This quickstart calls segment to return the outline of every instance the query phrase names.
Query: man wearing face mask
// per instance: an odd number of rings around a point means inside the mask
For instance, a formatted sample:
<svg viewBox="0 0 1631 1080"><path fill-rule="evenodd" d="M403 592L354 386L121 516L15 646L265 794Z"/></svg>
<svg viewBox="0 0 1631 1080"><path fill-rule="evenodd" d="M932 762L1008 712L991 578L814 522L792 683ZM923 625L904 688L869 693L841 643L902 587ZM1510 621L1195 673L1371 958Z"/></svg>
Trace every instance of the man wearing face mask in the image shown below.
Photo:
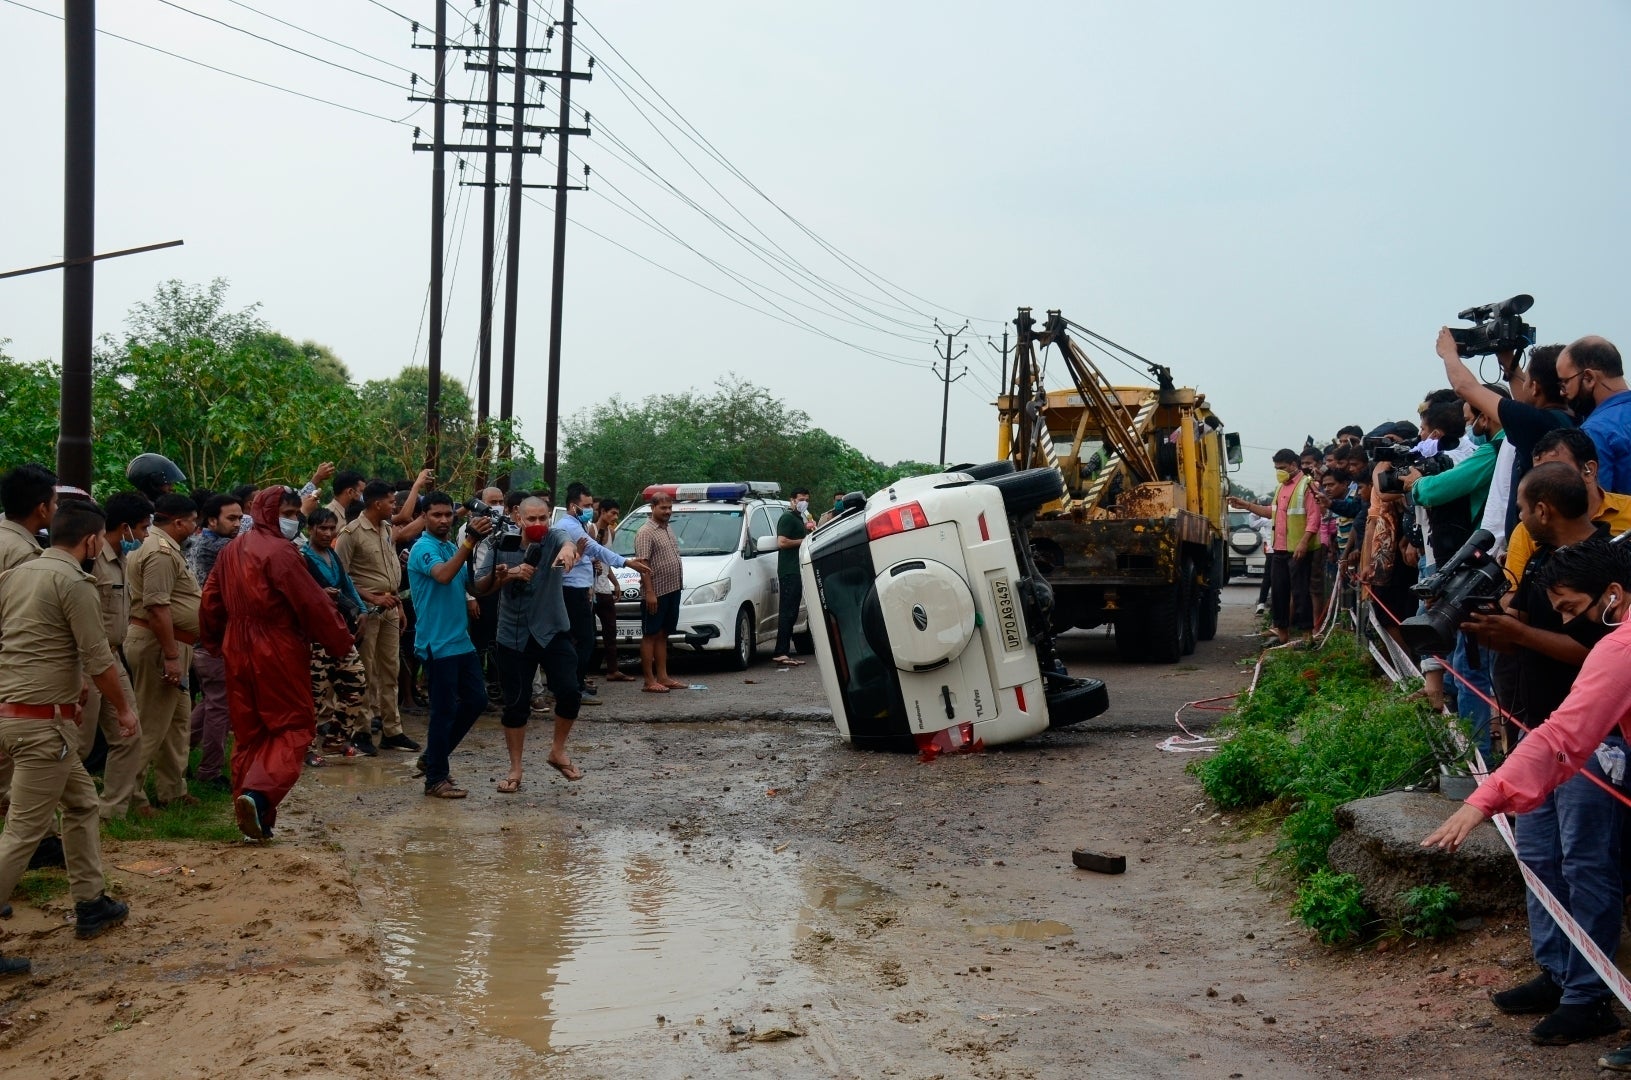
<svg viewBox="0 0 1631 1080"><path fill-rule="evenodd" d="M624 558L590 538L585 528L593 519L593 496L585 484L574 482L567 487L566 517L557 526L566 542L573 545L581 557L562 574L560 586L570 623L571 640L577 655L577 673L580 696L584 705L600 705L597 690L588 685L588 672L593 660L596 646L593 586L593 561L618 568L628 565Z"/></svg>
<svg viewBox="0 0 1631 1080"><path fill-rule="evenodd" d="M772 662L788 666L802 666L804 662L792 657L792 635L802 597L802 580L799 569L799 550L810 530L808 522L809 494L807 489L795 489L791 507L781 515L777 522L778 574L779 600L777 640Z"/></svg>
<svg viewBox="0 0 1631 1080"><path fill-rule="evenodd" d="M105 896L99 845L99 798L76 752L82 681L87 674L114 705L123 737L135 736L139 721L122 687L100 614L94 578L84 569L100 552L104 515L93 503L77 500L64 502L51 519L53 545L45 554L0 576L0 745L14 763L13 798L0 839L0 897L10 897L37 846L49 834L59 803L63 811L63 841L71 894L75 901L78 937L91 938L124 922L129 908ZM0 958L0 975L27 972L28 961Z"/></svg>
<svg viewBox="0 0 1631 1080"><path fill-rule="evenodd" d="M1597 445L1600 463L1598 481L1605 490L1631 494L1631 392L1628 388L1619 351L1612 343L1601 337L1588 336L1571 343L1557 359L1556 370L1561 392L1585 430Z"/></svg>
<svg viewBox="0 0 1631 1080"><path fill-rule="evenodd" d="M201 641L224 660L234 741L231 771L235 818L244 836L254 841L271 839L278 805L298 780L305 755L315 735L315 709L310 680L311 643L315 641L331 655L347 655L354 638L337 608L311 575L293 541L300 529L300 496L276 484L255 494L251 506L252 528L220 553L202 598Z"/></svg>
<svg viewBox="0 0 1631 1080"><path fill-rule="evenodd" d="M1272 505L1254 504L1232 495L1227 501L1232 508L1248 510L1273 522L1273 550L1269 557L1268 573L1271 580L1271 607L1274 632L1282 644L1288 642L1293 631L1312 633L1313 607L1309 586L1312 563L1318 544L1318 524L1320 512L1312 480L1301 472L1299 454L1284 447L1272 456L1278 487Z"/></svg>
<svg viewBox="0 0 1631 1080"><path fill-rule="evenodd" d="M224 775L226 741L231 725L228 708L225 670L222 658L202 647L194 649L192 669L197 679L201 698L191 711L189 744L201 747L201 756L196 775L198 784L226 791L230 786ZM204 501L200 516L204 525L194 537L188 555L189 565L202 590L206 586L220 552L242 532L244 509L237 496L217 493Z"/></svg>
<svg viewBox="0 0 1631 1080"><path fill-rule="evenodd" d="M1532 467L1518 487L1521 523L1538 544L1502 614L1473 614L1463 627L1490 648L1515 652L1518 665L1519 718L1529 725L1542 724L1564 701L1592 645L1606 633L1600 626L1577 619L1566 625L1551 603L1544 582L1555 551L1595 541L1601 530L1592 523L1586 485L1578 470L1562 462L1545 462ZM1612 956L1617 948L1621 921L1622 884L1619 864L1622 820L1619 802L1582 773L1557 788L1515 822L1518 854L1564 904L1596 944ZM1529 907L1531 944L1542 973L1533 980L1491 996L1497 1008L1512 1014L1546 1014L1530 1034L1538 1044L1565 1045L1618 1030L1610 993L1531 893ZM1603 751L1586 762L1587 770L1614 785L1624 782L1626 744L1616 735L1609 735Z"/></svg>
<svg viewBox="0 0 1631 1080"><path fill-rule="evenodd" d="M148 535L153 509L151 501L136 491L113 494L106 503L106 532L92 572L96 581L104 627L126 701L135 702L134 691L121 657L129 628L130 603L126 583L126 562ZM92 753L99 729L107 742L101 810L103 819L112 818L133 802L140 806L148 806L145 791L138 789L137 780L142 762L140 733L126 737L120 730L117 705L91 683L80 727L79 757L83 760Z"/></svg>
<svg viewBox="0 0 1631 1080"><path fill-rule="evenodd" d="M182 554L182 544L196 531L196 505L188 497L169 493L155 501L154 523L145 541L127 563L127 587L132 608L125 652L141 718L143 749L138 785L151 765L155 775L155 790L160 808L172 803L197 806L198 799L188 793L184 772L187 760L191 709L187 686L192 647L198 641L200 588Z"/></svg>

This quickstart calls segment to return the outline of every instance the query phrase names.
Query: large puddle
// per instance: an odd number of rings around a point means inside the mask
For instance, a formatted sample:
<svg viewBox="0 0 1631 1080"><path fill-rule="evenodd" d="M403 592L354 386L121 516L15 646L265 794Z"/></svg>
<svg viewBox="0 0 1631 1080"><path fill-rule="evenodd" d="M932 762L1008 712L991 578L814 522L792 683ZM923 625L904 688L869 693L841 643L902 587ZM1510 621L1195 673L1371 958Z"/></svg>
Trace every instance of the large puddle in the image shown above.
<svg viewBox="0 0 1631 1080"><path fill-rule="evenodd" d="M378 853L388 885L382 929L385 962L408 990L447 998L485 1029L548 1053L608 1041L656 1026L659 1014L672 1023L710 1022L763 999L768 987L793 995L806 974L788 958L803 921L819 911L860 907L880 895L870 883L844 875L817 880L789 854L756 844L692 841L654 832L597 832L593 839L513 824L508 830L479 832L421 826L403 848Z"/></svg>

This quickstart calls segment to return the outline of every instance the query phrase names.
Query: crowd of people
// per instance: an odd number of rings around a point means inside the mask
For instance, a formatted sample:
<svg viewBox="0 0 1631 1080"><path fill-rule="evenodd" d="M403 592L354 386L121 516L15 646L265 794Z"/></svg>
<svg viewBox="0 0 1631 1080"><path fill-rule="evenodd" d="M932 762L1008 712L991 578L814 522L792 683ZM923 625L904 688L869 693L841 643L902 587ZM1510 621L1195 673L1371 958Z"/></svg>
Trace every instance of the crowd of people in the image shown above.
<svg viewBox="0 0 1631 1080"><path fill-rule="evenodd" d="M1344 604L1391 636L1402 652L1417 652L1426 696L1437 709L1459 715L1485 759L1502 763L1428 844L1454 849L1474 826L1495 813L1512 812L1519 855L1609 958L1618 947L1625 894L1620 844L1627 807L1626 735L1631 732L1631 699L1621 686L1631 639L1617 628L1631 605L1631 544L1615 541L1631 527L1631 399L1617 347L1600 337L1495 354L1500 380L1482 382L1445 329L1436 344L1448 385L1425 392L1412 417L1341 428L1330 443L1275 453L1277 487L1268 502L1232 499L1230 505L1256 514L1271 545L1265 584L1275 633L1282 643L1308 638L1331 603ZM1619 1031L1612 994L1533 893L1529 895L1530 935L1539 975L1491 996L1501 1011L1540 1016L1530 1035L1537 1044L1569 1044ZM1417 589L1472 549L1484 550L1505 571L1505 596L1473 605L1451 624L1453 642L1422 649L1421 638L1401 633L1400 624L1431 609L1433 588ZM1604 1057L1606 1065L1631 1071L1631 1047Z"/></svg>
<svg viewBox="0 0 1631 1080"><path fill-rule="evenodd" d="M325 766L329 756L411 752L427 798L462 799L448 760L494 695L500 698L509 769L497 791L514 794L522 784L525 728L536 707L553 714L548 764L570 782L584 776L567 751L569 733L583 705L598 703L595 677L632 682L617 666L614 570L627 566L640 575L645 601L645 689L660 693L681 685L666 674L666 643L680 589L678 553L658 497L628 559L608 547L622 508L574 482L558 522L549 494L487 488L461 507L423 471L411 482L388 483L323 463L300 490L282 485L180 493L187 479L169 458L144 453L127 470L130 487L98 503L39 464L21 464L0 476L0 833L0 898L9 896L30 865L65 864L81 937L93 937L125 921L129 908L104 893L99 840L101 821L201 804L190 786L230 793L236 823L248 841L271 839L280 804L306 768ZM402 729L404 707L428 711L424 746ZM0 956L0 975L30 970L27 959ZM534 692L540 670L548 693Z"/></svg>

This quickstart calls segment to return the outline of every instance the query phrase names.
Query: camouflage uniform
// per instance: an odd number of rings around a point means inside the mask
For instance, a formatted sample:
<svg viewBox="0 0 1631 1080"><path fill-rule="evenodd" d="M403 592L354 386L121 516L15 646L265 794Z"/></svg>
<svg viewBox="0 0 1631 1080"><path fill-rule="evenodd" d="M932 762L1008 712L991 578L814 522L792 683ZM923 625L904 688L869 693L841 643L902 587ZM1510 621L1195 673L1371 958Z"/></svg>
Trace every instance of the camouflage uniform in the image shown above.
<svg viewBox="0 0 1631 1080"><path fill-rule="evenodd" d="M338 733L349 741L353 736L369 733L370 721L366 700L366 680L360 652L354 646L344 657L337 660L319 645L313 644L310 669L317 724L321 731L326 724L334 723Z"/></svg>

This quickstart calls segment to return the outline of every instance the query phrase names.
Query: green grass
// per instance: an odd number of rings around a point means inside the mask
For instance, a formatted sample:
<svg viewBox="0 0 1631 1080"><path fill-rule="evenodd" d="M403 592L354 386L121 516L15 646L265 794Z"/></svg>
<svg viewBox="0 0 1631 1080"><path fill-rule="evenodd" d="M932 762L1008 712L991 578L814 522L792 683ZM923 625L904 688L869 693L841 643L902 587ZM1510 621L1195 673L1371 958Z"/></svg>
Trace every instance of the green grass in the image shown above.
<svg viewBox="0 0 1631 1080"><path fill-rule="evenodd" d="M157 818L144 818L131 814L124 818L104 822L102 829L104 837L124 841L155 840L190 840L231 843L241 839L242 833L235 823L231 794L191 782L188 792L201 801L199 806L189 807L177 804L164 809ZM189 769L195 772L201 753L195 749L190 754ZM156 794L150 782L147 787L148 800L157 806Z"/></svg>
<svg viewBox="0 0 1631 1080"><path fill-rule="evenodd" d="M69 884L66 872L59 868L44 868L24 872L10 900L36 907L43 907L51 901L67 893Z"/></svg>
<svg viewBox="0 0 1631 1080"><path fill-rule="evenodd" d="M1274 857L1301 887L1294 911L1329 943L1348 940L1359 933L1351 907L1360 904L1357 891L1328 871L1328 850L1338 831L1333 811L1343 803L1388 791L1423 778L1434 769L1443 745L1442 720L1403 689L1379 683L1359 642L1350 634L1335 634L1320 652L1276 652L1267 659L1255 692L1236 706L1220 725L1228 739L1212 754L1188 766L1219 809L1239 811L1260 807L1270 814L1282 814Z"/></svg>

